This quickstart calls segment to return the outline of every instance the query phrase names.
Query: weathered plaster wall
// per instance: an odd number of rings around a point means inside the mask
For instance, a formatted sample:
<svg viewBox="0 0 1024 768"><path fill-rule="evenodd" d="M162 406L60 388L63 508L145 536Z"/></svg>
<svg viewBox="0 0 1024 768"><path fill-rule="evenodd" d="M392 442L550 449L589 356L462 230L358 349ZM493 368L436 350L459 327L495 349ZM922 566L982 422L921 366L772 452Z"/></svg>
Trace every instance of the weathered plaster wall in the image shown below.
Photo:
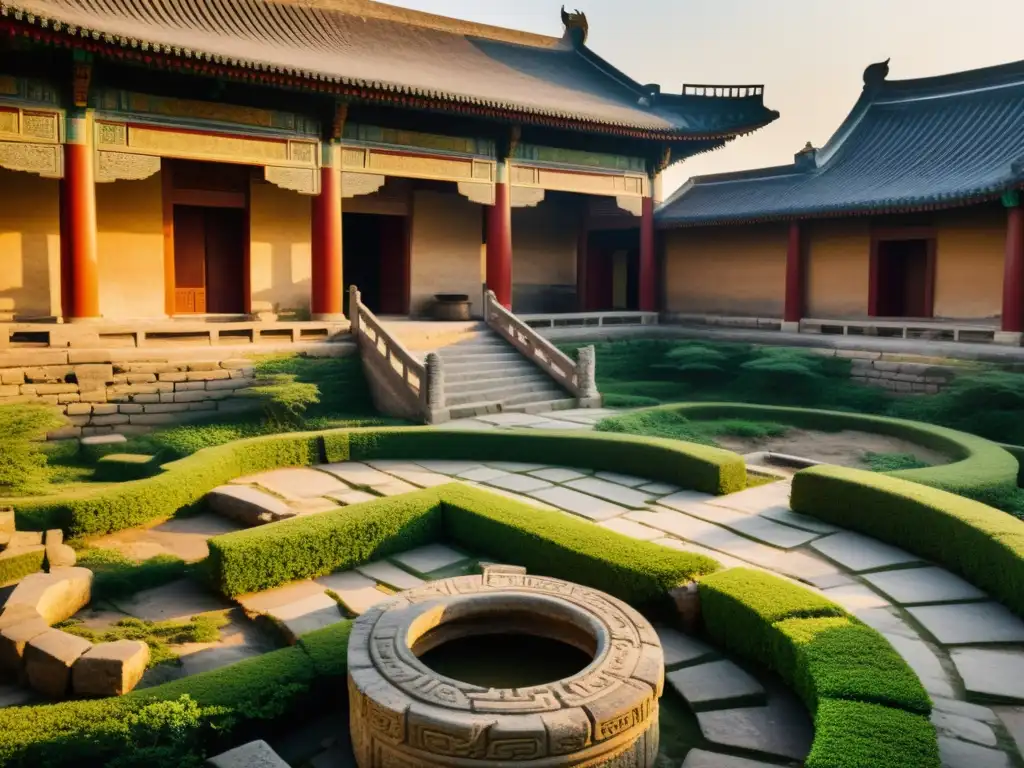
<svg viewBox="0 0 1024 768"><path fill-rule="evenodd" d="M99 293L100 311L104 319L165 318L163 217L160 173L141 181L119 181L96 185L97 226L97 241L99 268Z"/></svg>
<svg viewBox="0 0 1024 768"><path fill-rule="evenodd" d="M250 248L252 311L295 310L308 311L310 304L311 278L311 197L286 190L256 179L252 184L250 202Z"/></svg>
<svg viewBox="0 0 1024 768"><path fill-rule="evenodd" d="M693 314L716 314L746 316L780 316L783 310L788 229L786 225L767 224L735 227L713 227L670 230L665 233L666 311Z"/></svg>
<svg viewBox="0 0 1024 768"><path fill-rule="evenodd" d="M410 311L414 315L427 313L436 293L461 293L470 296L474 316L482 313L482 278L480 274L480 247L483 229L481 207L454 193L419 190L414 193L411 230L411 260Z"/></svg>
<svg viewBox="0 0 1024 768"><path fill-rule="evenodd" d="M936 214L937 235L934 312L936 317L967 319L994 318L1001 314L1002 291L1006 229L1006 213L1001 207L990 207L947 211Z"/></svg>
<svg viewBox="0 0 1024 768"><path fill-rule="evenodd" d="M567 203L549 200L531 208L514 208L512 213L513 267L513 308L519 313L576 311L576 268L579 216Z"/></svg>
<svg viewBox="0 0 1024 768"><path fill-rule="evenodd" d="M26 318L60 315L59 187L57 180L43 179L35 175L0 169L0 316L11 314Z"/></svg>
<svg viewBox="0 0 1024 768"><path fill-rule="evenodd" d="M815 318L846 317L866 317L868 310L868 297L870 250L870 226L867 218L845 220L813 222L806 225L804 246L807 272L805 280L806 302L805 316Z"/></svg>

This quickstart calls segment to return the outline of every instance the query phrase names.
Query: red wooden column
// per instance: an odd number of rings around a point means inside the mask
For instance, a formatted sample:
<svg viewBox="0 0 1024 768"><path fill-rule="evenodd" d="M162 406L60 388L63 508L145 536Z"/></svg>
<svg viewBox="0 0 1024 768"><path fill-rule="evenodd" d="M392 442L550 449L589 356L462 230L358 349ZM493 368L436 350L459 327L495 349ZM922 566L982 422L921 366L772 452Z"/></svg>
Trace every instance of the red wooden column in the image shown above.
<svg viewBox="0 0 1024 768"><path fill-rule="evenodd" d="M654 209L654 201L652 196L645 196L642 200L640 231L639 270L639 307L641 311L652 312L657 311L656 278L657 270L655 250Z"/></svg>
<svg viewBox="0 0 1024 768"><path fill-rule="evenodd" d="M71 323L99 319L98 260L93 150L90 138L91 122L83 111L67 119L67 139L64 149L65 166L61 198L62 209L60 218L65 272L61 278L67 283L61 289L66 302L63 308L65 319Z"/></svg>
<svg viewBox="0 0 1024 768"><path fill-rule="evenodd" d="M581 206L582 210L578 223L576 258L576 274L577 312L587 312L588 305L587 296L588 292L589 230L589 207L587 198L583 198Z"/></svg>
<svg viewBox="0 0 1024 768"><path fill-rule="evenodd" d="M498 302L506 308L511 309L512 303L512 245L511 222L511 198L508 169L510 163L506 160L498 162L494 204L489 207L487 213L486 274L486 283L488 290L493 291Z"/></svg>
<svg viewBox="0 0 1024 768"><path fill-rule="evenodd" d="M324 143L324 161L321 170L321 192L312 201L312 225L311 314L314 320L325 321L339 320L343 318L343 293L342 208L341 172L337 161L337 145Z"/></svg>
<svg viewBox="0 0 1024 768"><path fill-rule="evenodd" d="M782 330L786 332L799 332L799 324L802 317L804 306L804 266L800 222L794 221L790 223L787 250L785 294L784 312Z"/></svg>
<svg viewBox="0 0 1024 768"><path fill-rule="evenodd" d="M1024 334L1024 208L1021 204L1020 192L1014 191L1003 196L1003 202L1007 210L1007 225L1003 290L1001 334L997 334L997 341L1020 345Z"/></svg>

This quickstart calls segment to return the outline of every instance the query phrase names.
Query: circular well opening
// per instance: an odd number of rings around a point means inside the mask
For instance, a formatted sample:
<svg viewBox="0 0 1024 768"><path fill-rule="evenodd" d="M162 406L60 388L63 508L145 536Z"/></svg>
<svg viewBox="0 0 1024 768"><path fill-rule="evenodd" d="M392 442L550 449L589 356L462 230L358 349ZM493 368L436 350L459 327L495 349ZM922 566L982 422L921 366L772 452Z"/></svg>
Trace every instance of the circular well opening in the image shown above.
<svg viewBox="0 0 1024 768"><path fill-rule="evenodd" d="M477 605L444 608L423 617L410 630L410 648L423 664L443 677L482 687L508 689L541 685L573 677L595 661L599 643L594 627L563 610L554 610L548 604L543 611L479 601L468 601Z"/></svg>

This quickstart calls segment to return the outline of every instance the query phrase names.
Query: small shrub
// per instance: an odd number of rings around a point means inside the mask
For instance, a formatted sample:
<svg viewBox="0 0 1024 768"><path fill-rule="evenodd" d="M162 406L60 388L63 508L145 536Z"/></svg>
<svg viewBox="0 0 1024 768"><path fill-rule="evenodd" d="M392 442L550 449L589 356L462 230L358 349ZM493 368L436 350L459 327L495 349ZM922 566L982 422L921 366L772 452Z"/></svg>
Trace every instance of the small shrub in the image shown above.
<svg viewBox="0 0 1024 768"><path fill-rule="evenodd" d="M0 496L33 493L45 487L51 475L42 442L46 435L64 425L67 421L58 410L50 406L18 403L0 405Z"/></svg>
<svg viewBox="0 0 1024 768"><path fill-rule="evenodd" d="M711 446L715 445L713 440L693 422L681 414L670 410L657 409L619 415L600 420L595 427L596 431L679 440Z"/></svg>
<svg viewBox="0 0 1024 768"><path fill-rule="evenodd" d="M97 630L86 626L76 619L71 619L61 623L56 627L68 633L87 639L94 643L113 642L120 640L136 640L146 642L150 649L149 667L176 661L179 656L168 646L189 643L211 643L220 640L220 629L228 623L226 617L219 614L194 615L188 622L176 621L153 622L132 617L121 619L106 630Z"/></svg>
<svg viewBox="0 0 1024 768"><path fill-rule="evenodd" d="M239 391L240 395L257 400L262 408L266 419L271 425L296 426L301 425L306 409L320 401L319 387L315 384L297 381L294 374L276 374L259 379L254 386Z"/></svg>
<svg viewBox="0 0 1024 768"><path fill-rule="evenodd" d="M696 422L695 427L709 436L721 435L758 440L784 436L790 431L790 427L779 423L754 421L742 419L723 419L704 422Z"/></svg>
<svg viewBox="0 0 1024 768"><path fill-rule="evenodd" d="M815 736L811 751L804 764L807 768L936 768L941 764L934 725L925 716L875 704L825 699L821 702L814 716Z"/></svg>
<svg viewBox="0 0 1024 768"><path fill-rule="evenodd" d="M932 466L928 463L923 461L913 454L907 453L884 453L868 452L863 455L862 460L872 472L890 472L926 468Z"/></svg>

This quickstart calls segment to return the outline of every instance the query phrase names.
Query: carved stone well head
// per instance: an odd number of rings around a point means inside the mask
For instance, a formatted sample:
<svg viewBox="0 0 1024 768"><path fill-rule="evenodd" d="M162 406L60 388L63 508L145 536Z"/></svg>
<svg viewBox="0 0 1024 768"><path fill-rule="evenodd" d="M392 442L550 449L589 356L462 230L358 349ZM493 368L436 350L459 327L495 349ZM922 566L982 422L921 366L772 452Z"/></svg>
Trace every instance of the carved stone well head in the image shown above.
<svg viewBox="0 0 1024 768"><path fill-rule="evenodd" d="M653 627L637 612L619 600L592 589L556 579L517 573L500 567L485 569L484 574L442 580L401 594L363 614L354 624L348 649L350 725L357 763L362 768L397 766L474 768L521 761L533 768L576 766L580 768L653 766L658 750L658 700L663 690L664 668L662 649ZM562 679L524 687L502 688L443 676L422 660L432 651L452 641L474 638L484 652L501 644L492 641L507 635L545 638L571 646L585 655L582 668Z"/></svg>

